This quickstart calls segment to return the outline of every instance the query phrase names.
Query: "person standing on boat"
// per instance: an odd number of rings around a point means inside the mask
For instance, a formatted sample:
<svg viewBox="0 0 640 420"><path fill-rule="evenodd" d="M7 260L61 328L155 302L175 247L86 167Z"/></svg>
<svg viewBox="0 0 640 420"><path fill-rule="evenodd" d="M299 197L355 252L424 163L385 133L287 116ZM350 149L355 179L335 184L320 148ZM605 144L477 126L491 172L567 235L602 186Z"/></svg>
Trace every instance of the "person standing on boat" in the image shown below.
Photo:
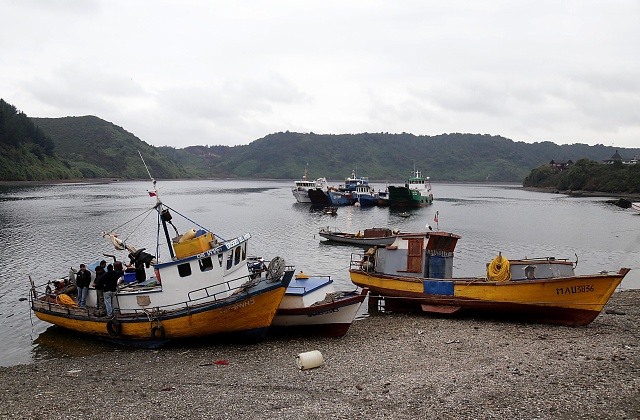
<svg viewBox="0 0 640 420"><path fill-rule="evenodd" d="M107 273L101 278L102 280L104 295L105 306L107 314L107 317L112 318L114 315L114 310L113 306L114 302L114 297L116 293L118 280L124 275L121 262L115 262L114 265L110 264L107 267Z"/></svg>
<svg viewBox="0 0 640 420"><path fill-rule="evenodd" d="M107 265L105 260L102 260L99 265L95 269L95 274L94 287L96 290L97 305L97 309L94 315L99 316L106 316L106 309L105 305L104 296L103 286L101 278L106 272L105 270Z"/></svg>
<svg viewBox="0 0 640 420"><path fill-rule="evenodd" d="M91 274L86 268L85 264L80 264L80 269L76 275L76 284L78 291L77 295L78 303L78 307L84 308L86 304L87 294L88 296L88 290L91 280Z"/></svg>

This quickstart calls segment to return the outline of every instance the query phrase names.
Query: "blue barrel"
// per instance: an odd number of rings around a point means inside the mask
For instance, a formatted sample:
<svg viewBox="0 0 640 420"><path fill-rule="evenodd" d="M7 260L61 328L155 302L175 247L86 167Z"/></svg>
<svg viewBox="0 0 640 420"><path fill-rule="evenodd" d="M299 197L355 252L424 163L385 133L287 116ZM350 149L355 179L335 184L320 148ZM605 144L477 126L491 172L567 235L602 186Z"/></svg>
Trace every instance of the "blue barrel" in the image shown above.
<svg viewBox="0 0 640 420"><path fill-rule="evenodd" d="M440 256L430 256L429 261L429 278L435 278L444 279L445 275L446 257Z"/></svg>

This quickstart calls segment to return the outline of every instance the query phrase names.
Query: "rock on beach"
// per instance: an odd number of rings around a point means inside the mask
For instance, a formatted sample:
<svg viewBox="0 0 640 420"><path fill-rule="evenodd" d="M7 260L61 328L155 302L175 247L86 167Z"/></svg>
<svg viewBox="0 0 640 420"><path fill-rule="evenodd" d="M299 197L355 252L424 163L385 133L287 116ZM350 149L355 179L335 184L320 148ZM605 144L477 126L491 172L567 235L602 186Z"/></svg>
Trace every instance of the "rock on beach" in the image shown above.
<svg viewBox="0 0 640 420"><path fill-rule="evenodd" d="M451 318L414 314L379 314L355 321L345 338L335 339L294 336L276 336L254 345L201 343L151 350L116 347L106 353L40 361L31 364L0 368L0 418L70 418L151 419L209 418L224 419L250 418L305 419L530 418L639 419L640 415L640 290L616 292L601 315L587 327L571 327L531 324L473 316ZM313 350L321 351L325 364L315 369L299 370L295 362L297 354Z"/></svg>

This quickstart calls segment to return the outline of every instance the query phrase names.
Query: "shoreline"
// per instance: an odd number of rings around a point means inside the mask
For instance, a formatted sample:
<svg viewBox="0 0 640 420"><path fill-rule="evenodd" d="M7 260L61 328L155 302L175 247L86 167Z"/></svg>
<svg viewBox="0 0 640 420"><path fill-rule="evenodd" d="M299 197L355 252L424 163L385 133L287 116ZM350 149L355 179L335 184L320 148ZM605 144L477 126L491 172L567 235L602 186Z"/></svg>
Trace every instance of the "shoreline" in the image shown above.
<svg viewBox="0 0 640 420"><path fill-rule="evenodd" d="M116 347L109 353L35 362L31 364L0 368L0 417L7 418L288 418L508 418L638 418L640 414L640 290L617 291L596 320L586 327L570 327L503 321L470 315L452 318L415 314L379 314L355 321L346 336L339 339L296 336L271 336L256 345L205 344L182 345L158 350L145 350ZM319 368L301 371L295 365L296 354L319 349L325 363Z"/></svg>
<svg viewBox="0 0 640 420"><path fill-rule="evenodd" d="M435 183L452 184L478 184L499 185L503 184L507 186L512 185L518 185L527 191L557 194L561 194L576 198L583 197L604 197L623 199L640 202L640 193L631 194L629 193L614 193L595 191L587 191L579 190L575 191L567 190L563 191L552 187L524 187L521 183L513 182L495 182L473 181L451 181L439 180ZM116 182L139 181L149 181L145 178L141 179L96 178L80 178L76 179L45 180L37 181L8 181L0 180L0 186L34 186L47 185L70 184L107 184ZM210 180L214 181L235 180L256 180L251 178L182 178L180 179L157 179L157 181L167 181ZM266 178L259 180L268 181L295 181L295 179L276 179ZM405 181L370 180L373 183L392 182L401 184Z"/></svg>

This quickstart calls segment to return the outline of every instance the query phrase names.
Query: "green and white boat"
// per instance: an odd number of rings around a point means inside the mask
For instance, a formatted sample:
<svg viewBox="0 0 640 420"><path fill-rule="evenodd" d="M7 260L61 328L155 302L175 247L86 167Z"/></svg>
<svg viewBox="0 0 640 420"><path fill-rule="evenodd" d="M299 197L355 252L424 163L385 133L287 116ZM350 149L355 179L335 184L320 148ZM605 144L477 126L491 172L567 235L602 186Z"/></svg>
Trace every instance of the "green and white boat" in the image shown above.
<svg viewBox="0 0 640 420"><path fill-rule="evenodd" d="M397 208L410 208L427 206L433 203L433 195L431 191L431 185L428 177L423 177L420 171L414 169L412 176L408 178L404 186L389 186L389 206Z"/></svg>

